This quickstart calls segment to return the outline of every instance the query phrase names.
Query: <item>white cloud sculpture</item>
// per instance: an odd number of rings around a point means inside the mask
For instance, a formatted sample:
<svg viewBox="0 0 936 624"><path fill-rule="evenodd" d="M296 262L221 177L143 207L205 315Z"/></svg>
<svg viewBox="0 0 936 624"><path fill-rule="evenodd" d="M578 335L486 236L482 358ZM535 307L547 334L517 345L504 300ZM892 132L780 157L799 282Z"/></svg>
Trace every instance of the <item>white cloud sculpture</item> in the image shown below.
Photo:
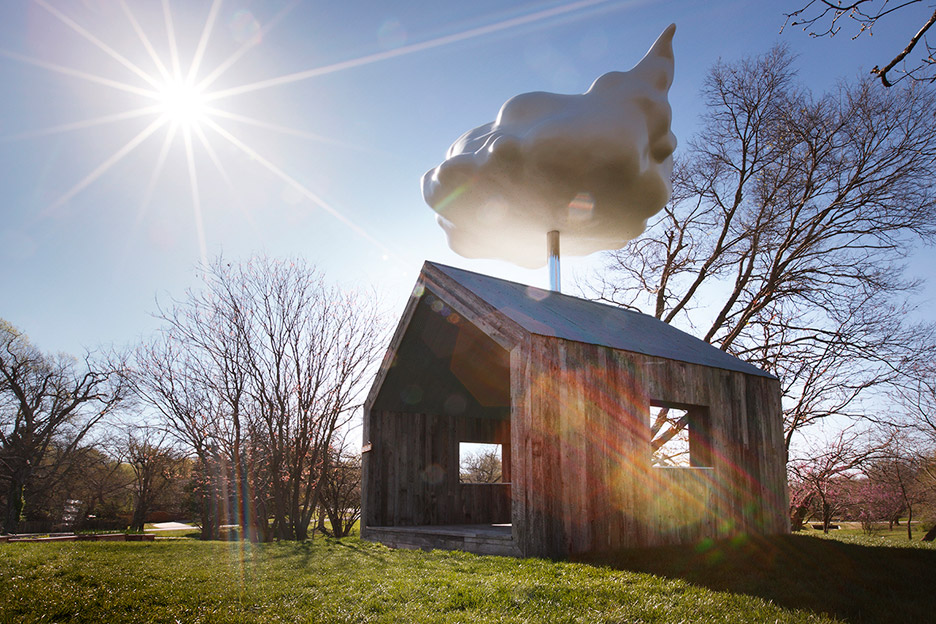
<svg viewBox="0 0 936 624"><path fill-rule="evenodd" d="M464 257L502 259L531 269L546 265L546 232L560 231L563 255L586 255L600 250L617 249L644 231L647 219L664 207L671 194L672 155L677 140L670 130L671 110L667 98L674 71L672 40L676 25L668 26L637 66L626 72L610 72L599 77L584 94L569 95L540 92L521 94L503 104L496 120L465 133L449 149L444 162L422 176L423 194L428 204L438 213L438 222L445 231L451 248Z"/></svg>

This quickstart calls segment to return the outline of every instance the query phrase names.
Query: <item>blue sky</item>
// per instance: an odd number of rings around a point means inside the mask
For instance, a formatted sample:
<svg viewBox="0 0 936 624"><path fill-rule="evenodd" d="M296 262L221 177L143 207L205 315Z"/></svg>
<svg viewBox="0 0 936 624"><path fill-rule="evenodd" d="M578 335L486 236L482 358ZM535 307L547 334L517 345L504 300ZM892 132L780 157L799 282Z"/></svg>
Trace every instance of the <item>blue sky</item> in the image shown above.
<svg viewBox="0 0 936 624"><path fill-rule="evenodd" d="M588 1L574 2L435 1L410 3L213 0L27 0L3 3L0 15L0 187L3 191L0 225L0 316L22 329L44 350L80 354L86 346L129 343L154 329L155 301L181 295L196 282L194 267L202 257L304 256L333 281L378 289L392 317L399 313L423 261L428 259L542 286L548 283L547 269L528 271L498 262L463 259L451 252L420 192L420 176L439 163L450 143L465 131L493 119L504 100L527 91L583 92L599 74L633 66L667 25L675 21L676 78L670 93L676 136L684 146L697 127L697 90L711 63L760 53L781 41L800 54L800 77L815 91L889 61L918 27L912 11L880 25L871 38L812 39L796 28L780 34L784 11L797 7L797 2ZM226 66L206 90L221 113L192 131L190 158L181 130L168 141L169 125L153 126L160 113L139 110L155 103L139 93L162 80L156 58L172 72L173 40L182 73L200 56L199 80ZM600 255L563 263L564 290L571 291L572 275L600 266Z"/></svg>

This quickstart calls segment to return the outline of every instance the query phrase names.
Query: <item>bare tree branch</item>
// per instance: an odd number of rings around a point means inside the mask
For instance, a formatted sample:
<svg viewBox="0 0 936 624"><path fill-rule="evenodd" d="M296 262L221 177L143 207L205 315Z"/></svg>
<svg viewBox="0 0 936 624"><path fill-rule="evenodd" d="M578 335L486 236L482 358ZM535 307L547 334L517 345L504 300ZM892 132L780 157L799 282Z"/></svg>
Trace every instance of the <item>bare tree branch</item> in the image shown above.
<svg viewBox="0 0 936 624"><path fill-rule="evenodd" d="M846 4L829 0L811 0L802 7L785 15L786 19L781 31L788 25L800 27L814 37L833 37L841 31L840 19L846 17L858 25L858 31L851 39L855 39L867 32L870 36L878 21L906 8L915 6L926 7L922 0L906 0L902 2L892 3L888 0L859 0ZM882 69L876 66L870 72L879 77L884 87L890 87L904 79L928 83L936 81L934 46L925 39L925 35L936 21L936 11L934 11L917 32L911 36L907 45ZM906 68L906 60L922 39L925 51L912 67ZM887 74L899 64L904 64L903 76L892 81Z"/></svg>

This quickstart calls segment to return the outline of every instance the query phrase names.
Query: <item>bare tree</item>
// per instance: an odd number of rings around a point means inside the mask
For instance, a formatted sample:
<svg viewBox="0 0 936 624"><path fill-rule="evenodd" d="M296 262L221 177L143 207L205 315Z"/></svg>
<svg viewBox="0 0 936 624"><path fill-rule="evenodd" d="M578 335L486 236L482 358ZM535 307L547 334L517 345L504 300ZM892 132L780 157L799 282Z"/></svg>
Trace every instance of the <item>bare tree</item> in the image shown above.
<svg viewBox="0 0 936 624"><path fill-rule="evenodd" d="M91 429L103 418L117 407L126 396L121 365L95 361L89 353L81 364L66 355L51 356L44 354L31 344L25 336L7 322L0 320L0 474L6 487L4 499L3 532L15 533L18 527L27 488L37 479L37 472L54 473L62 469ZM54 462L48 462L54 449Z"/></svg>
<svg viewBox="0 0 936 624"><path fill-rule="evenodd" d="M906 528L908 540L912 540L912 525L914 514L927 499L928 495L921 478L921 468L923 457L918 453L911 440L897 427L888 432L888 438L881 450L881 457L866 466L865 471L869 479L886 487L893 492L901 504L903 512L907 514Z"/></svg>
<svg viewBox="0 0 936 624"><path fill-rule="evenodd" d="M791 459L788 464L794 512L802 520L802 513L798 508L811 508L822 521L823 531L827 534L834 517L845 509L853 500L851 495L852 479L858 476L860 466L880 457L882 450L880 446L861 442L860 434L845 430L828 443L822 445L814 444L804 449L802 457Z"/></svg>
<svg viewBox="0 0 936 624"><path fill-rule="evenodd" d="M263 437L268 448L271 473L283 476L273 480L274 534L280 538L306 539L309 522L316 508L321 469L335 432L347 423L358 406L360 397L382 347L382 326L374 302L359 295L328 286L321 276L302 263L278 263L264 261L228 275L241 285L248 300L253 304L251 318L255 322L244 328L243 338L249 354L251 393L258 407Z"/></svg>
<svg viewBox="0 0 936 624"><path fill-rule="evenodd" d="M226 489L226 473L220 468L223 464L219 451L222 427L221 422L221 398L211 391L211 370L194 350L184 348L184 334L174 333L170 328L139 347L135 355L131 375L133 389L142 402L157 411L162 420L161 424L170 435L195 458L196 465L193 477L194 494L199 503L199 521L202 539L217 539L220 525L223 493Z"/></svg>
<svg viewBox="0 0 936 624"><path fill-rule="evenodd" d="M95 528L95 523L100 522L116 523L118 515L128 510L129 490L132 480L131 472L107 441L99 441L93 446L83 448L74 462L70 462L74 467L71 478L66 481L65 486L69 498L81 501L81 517L77 519L76 526Z"/></svg>
<svg viewBox="0 0 936 624"><path fill-rule="evenodd" d="M915 432L921 441L917 444L916 463L918 482L927 503L936 506L936 367L931 360L916 368L908 377L903 384L895 386L892 395L896 408L879 419L898 430ZM936 539L936 523L923 539L930 542ZM932 520L936 520L934 513Z"/></svg>
<svg viewBox="0 0 936 624"><path fill-rule="evenodd" d="M786 15L785 25L800 26L813 37L833 37L841 31L843 18L851 22L858 28L852 38L856 39L865 33L872 37L875 25L897 12L916 9L919 13L920 28L910 37L905 47L884 67L875 66L870 72L879 77L884 87L890 87L905 78L916 81L930 83L936 81L936 60L934 54L936 47L928 41L926 34L936 22L936 11L930 14L931 5L920 0L855 0L844 3L840 0L809 0L805 5ZM888 74L898 66L902 67L902 76L893 80Z"/></svg>
<svg viewBox="0 0 936 624"><path fill-rule="evenodd" d="M896 403L900 408L882 416L884 420L895 425L911 427L928 442L931 447L936 448L936 366L932 361L924 363L911 372L902 384L896 386L891 394Z"/></svg>
<svg viewBox="0 0 936 624"><path fill-rule="evenodd" d="M919 476L923 488L928 494L924 511L928 513L928 519L931 524L929 529L922 539L922 541L932 541L936 540L936 448L932 448L927 455L922 458Z"/></svg>
<svg viewBox="0 0 936 624"><path fill-rule="evenodd" d="M660 408L651 407L651 423L650 427L651 449L651 463L656 466L687 466L691 464L688 423L689 417L686 411L666 407Z"/></svg>
<svg viewBox="0 0 936 624"><path fill-rule="evenodd" d="M135 531L143 531L146 518L161 495L179 481L183 475L183 456L167 443L167 432L143 425L129 425L126 429L126 441L125 448L126 460L132 469L134 476L133 487L134 505L130 528Z"/></svg>
<svg viewBox="0 0 936 624"><path fill-rule="evenodd" d="M219 259L203 270L204 288L191 291L159 316L167 323L157 349L145 347L139 368L141 393L167 417L166 424L204 458L216 453L232 487L225 496L238 509L238 521L244 526L249 515L260 539L306 539L313 512L318 508L322 470L335 433L353 416L372 368L381 354L383 327L374 300L330 286L312 267L298 260L281 262L261 257L246 264L228 264Z"/></svg>
<svg viewBox="0 0 936 624"><path fill-rule="evenodd" d="M223 270L220 260L203 270L207 288L188 291L186 298L159 312L158 317L164 321L162 332L138 349L135 387L140 395L163 415L167 429L196 456L198 465L196 494L201 501L202 530L205 540L216 536L222 510L229 509L232 519L254 539L269 539L266 504L261 492L250 487L251 465L262 464L256 444L251 443L251 430L257 426L249 417L255 410L247 390L250 370L245 339L245 315L252 313L237 283L223 281L211 273Z"/></svg>
<svg viewBox="0 0 936 624"><path fill-rule="evenodd" d="M361 482L362 478L360 453L353 452L347 441L348 429L337 436L325 456L325 464L322 468L320 504L317 529L324 534L333 537L340 538L349 535L355 524L361 517Z"/></svg>
<svg viewBox="0 0 936 624"><path fill-rule="evenodd" d="M703 84L703 128L675 164L673 199L641 238L606 256L609 261L590 286L597 299L645 310L664 321L695 329L706 341L776 374L783 384L787 449L796 431L829 415L861 415L861 401L874 389L883 387L933 353L933 328L907 324L908 298L917 284L902 278L902 262L915 243L934 239L936 191L931 182L936 150L934 95L913 84L896 90L875 89L866 81L815 98L797 85L789 53L781 46L758 58L715 65Z"/></svg>
<svg viewBox="0 0 936 624"><path fill-rule="evenodd" d="M502 463L500 455L495 448L484 448L476 452L466 455L460 464L460 481L467 483L500 483L502 479Z"/></svg>

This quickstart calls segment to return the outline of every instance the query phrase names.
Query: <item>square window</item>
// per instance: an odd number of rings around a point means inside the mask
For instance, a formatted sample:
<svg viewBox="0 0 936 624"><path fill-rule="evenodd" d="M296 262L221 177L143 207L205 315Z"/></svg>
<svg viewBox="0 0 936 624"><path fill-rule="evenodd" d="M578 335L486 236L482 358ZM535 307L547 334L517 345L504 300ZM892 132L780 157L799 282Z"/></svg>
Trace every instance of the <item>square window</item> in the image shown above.
<svg viewBox="0 0 936 624"><path fill-rule="evenodd" d="M459 482L464 483L503 483L502 444L494 444L459 442Z"/></svg>
<svg viewBox="0 0 936 624"><path fill-rule="evenodd" d="M703 406L675 405L660 401L652 401L649 410L649 422L651 446L651 462L653 466L666 467L712 467L712 448L708 408Z"/></svg>
<svg viewBox="0 0 936 624"><path fill-rule="evenodd" d="M690 466L690 444L688 411L670 407L650 406L650 432L652 456L652 465L657 466Z"/></svg>

